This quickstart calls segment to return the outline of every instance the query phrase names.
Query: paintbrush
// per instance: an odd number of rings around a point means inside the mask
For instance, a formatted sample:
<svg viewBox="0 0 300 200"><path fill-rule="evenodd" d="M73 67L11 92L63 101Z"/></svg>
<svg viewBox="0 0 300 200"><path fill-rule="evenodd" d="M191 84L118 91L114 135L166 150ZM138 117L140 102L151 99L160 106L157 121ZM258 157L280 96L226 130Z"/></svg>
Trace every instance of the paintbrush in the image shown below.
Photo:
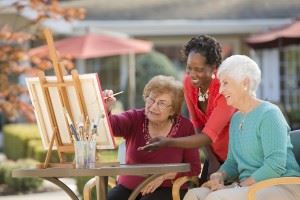
<svg viewBox="0 0 300 200"><path fill-rule="evenodd" d="M71 130L71 131L74 136L77 142L78 140L79 142L79 138L76 130L73 123L72 122L72 121L66 109L64 107L64 112L67 119L67 121Z"/></svg>
<svg viewBox="0 0 300 200"><path fill-rule="evenodd" d="M122 91L118 92L106 97L104 97L104 101L105 100L112 97L116 96L123 93L125 91Z"/></svg>

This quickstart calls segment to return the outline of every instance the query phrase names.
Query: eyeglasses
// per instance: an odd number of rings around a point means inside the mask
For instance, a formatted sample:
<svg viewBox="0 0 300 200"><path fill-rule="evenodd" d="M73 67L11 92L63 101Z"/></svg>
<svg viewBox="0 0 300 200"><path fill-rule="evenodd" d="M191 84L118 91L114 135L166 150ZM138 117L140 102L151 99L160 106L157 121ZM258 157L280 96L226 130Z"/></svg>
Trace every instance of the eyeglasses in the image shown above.
<svg viewBox="0 0 300 200"><path fill-rule="evenodd" d="M145 100L146 105L151 106L156 103L156 104L160 110L164 110L171 106L172 105L170 105L165 102L161 100L160 100L156 102L155 99L151 98L152 97L147 97Z"/></svg>

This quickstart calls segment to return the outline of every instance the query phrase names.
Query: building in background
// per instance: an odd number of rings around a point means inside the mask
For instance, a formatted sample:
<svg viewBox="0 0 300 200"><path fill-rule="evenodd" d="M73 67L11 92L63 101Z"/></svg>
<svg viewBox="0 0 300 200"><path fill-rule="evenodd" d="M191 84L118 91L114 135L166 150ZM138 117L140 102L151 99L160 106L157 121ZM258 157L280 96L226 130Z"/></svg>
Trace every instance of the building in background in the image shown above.
<svg viewBox="0 0 300 200"><path fill-rule="evenodd" d="M243 54L250 55L251 48L246 43L246 39L251 35L263 32L292 22L294 18L300 15L300 2L296 0L279 0L275 2L271 0L233 0L227 1L213 0L209 1L199 0L187 0L183 1L179 0L154 0L150 1L132 0L113 1L108 3L104 1L90 0L64 2L69 6L79 6L87 9L87 16L85 20L76 24L71 28L71 32L83 32L87 30L94 32L120 32L136 38L152 41L154 45L154 49L167 55L179 69L184 69L184 64L181 60L180 52L182 45L186 42L193 36L201 34L208 34L217 38L221 43L223 47L223 57L233 54ZM279 76L279 71L274 66L278 65L279 61L275 56L273 51L263 52L264 62L259 62L264 72L261 86L259 92L259 96L265 99L277 102L283 101L288 92L278 85L283 85L291 78ZM300 107L299 95L293 103L293 107ZM285 49L286 54L295 55L290 50ZM280 65L285 69L287 65Z"/></svg>
<svg viewBox="0 0 300 200"><path fill-rule="evenodd" d="M262 69L264 84L261 90L263 97L268 98L273 97L271 98L277 102L281 102L286 111L290 114L291 121L300 121L300 69L300 19L296 19L291 23L266 32L254 35L248 38L247 42L253 49L250 54L259 62Z"/></svg>

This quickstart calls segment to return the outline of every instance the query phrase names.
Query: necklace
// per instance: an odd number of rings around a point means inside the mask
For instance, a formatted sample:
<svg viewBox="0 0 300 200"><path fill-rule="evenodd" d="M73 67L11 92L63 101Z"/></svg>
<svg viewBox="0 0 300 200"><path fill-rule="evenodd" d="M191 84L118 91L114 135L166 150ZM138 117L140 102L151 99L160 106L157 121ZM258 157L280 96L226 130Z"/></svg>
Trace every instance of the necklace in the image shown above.
<svg viewBox="0 0 300 200"><path fill-rule="evenodd" d="M250 101L250 103L247 110L246 109L246 113L245 111L243 115L241 112L242 117L240 118L242 118L238 128L239 128L240 131L244 130L243 129L244 123L249 113L251 113L257 106L258 105L261 103L257 101L253 101L252 104Z"/></svg>
<svg viewBox="0 0 300 200"><path fill-rule="evenodd" d="M181 118L179 117L175 119L174 118L173 124L170 131L166 137L174 137L176 135L179 128L180 122L181 122ZM145 116L145 119L143 125L143 129L142 133L143 131L144 138L146 142L151 141L149 140L153 137L151 137L149 131L149 121Z"/></svg>
<svg viewBox="0 0 300 200"><path fill-rule="evenodd" d="M244 115L239 125L239 130L242 131L243 130L243 126L246 118L247 118L247 115L248 113Z"/></svg>
<svg viewBox="0 0 300 200"><path fill-rule="evenodd" d="M202 93L200 87L198 90L198 101L203 102L205 102L208 98L208 91L207 89L205 93Z"/></svg>

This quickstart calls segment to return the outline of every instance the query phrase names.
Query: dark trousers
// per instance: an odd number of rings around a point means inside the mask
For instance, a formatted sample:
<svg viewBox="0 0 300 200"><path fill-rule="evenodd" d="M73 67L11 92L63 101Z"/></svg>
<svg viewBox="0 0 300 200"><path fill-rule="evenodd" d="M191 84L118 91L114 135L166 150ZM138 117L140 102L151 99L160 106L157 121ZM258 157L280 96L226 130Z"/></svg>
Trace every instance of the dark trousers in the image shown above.
<svg viewBox="0 0 300 200"><path fill-rule="evenodd" d="M143 196L140 195L135 199L140 200L172 200L172 188L170 188L158 187L153 193ZM130 195L133 191L119 184L118 185L110 190L108 194L108 200L128 200L128 199ZM187 191L186 189L182 189L181 191L180 189L180 195L182 199Z"/></svg>
<svg viewBox="0 0 300 200"><path fill-rule="evenodd" d="M210 145L206 145L203 150L205 153L207 158L206 159L203 165L203 166L200 179L199 180L199 184L200 186L205 182L209 180L211 174L217 171L223 162L219 160L215 154L214 154Z"/></svg>
<svg viewBox="0 0 300 200"><path fill-rule="evenodd" d="M201 177L199 179L199 186L200 186L204 183L209 180L208 169L208 167L209 163L207 159L204 161L203 168L201 170Z"/></svg>

